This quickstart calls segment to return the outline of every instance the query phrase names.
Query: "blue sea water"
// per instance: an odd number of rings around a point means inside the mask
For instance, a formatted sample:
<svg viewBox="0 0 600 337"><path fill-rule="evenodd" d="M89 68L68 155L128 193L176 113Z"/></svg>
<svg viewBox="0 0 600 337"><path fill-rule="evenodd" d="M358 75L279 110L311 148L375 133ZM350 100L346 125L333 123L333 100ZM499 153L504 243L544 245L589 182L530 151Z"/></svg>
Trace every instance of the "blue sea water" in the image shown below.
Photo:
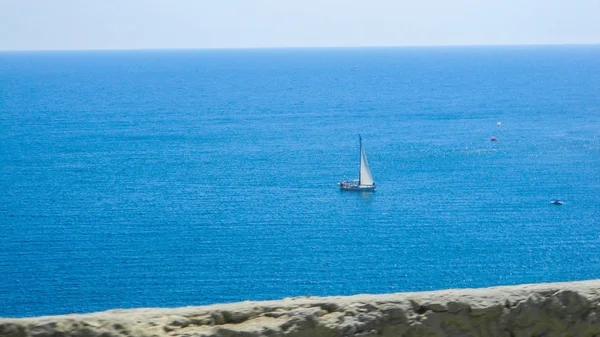
<svg viewBox="0 0 600 337"><path fill-rule="evenodd" d="M0 318L89 312L114 308L169 307L306 295L348 295L600 278L600 46L474 47L160 51L0 52ZM336 182L358 176L358 134L362 135L378 190L370 194L340 192ZM565 201L563 207L549 204L555 198Z"/></svg>

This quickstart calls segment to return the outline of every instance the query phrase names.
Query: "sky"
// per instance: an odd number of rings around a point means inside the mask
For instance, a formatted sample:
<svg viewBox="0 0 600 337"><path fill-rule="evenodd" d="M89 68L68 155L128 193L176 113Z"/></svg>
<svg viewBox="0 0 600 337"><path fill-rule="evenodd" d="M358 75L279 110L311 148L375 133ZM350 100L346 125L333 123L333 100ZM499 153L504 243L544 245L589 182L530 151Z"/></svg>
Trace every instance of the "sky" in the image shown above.
<svg viewBox="0 0 600 337"><path fill-rule="evenodd" d="M342 47L357 46L503 45L542 44L600 44L600 0L334 0L0 0L0 50L46 50L216 48Z"/></svg>

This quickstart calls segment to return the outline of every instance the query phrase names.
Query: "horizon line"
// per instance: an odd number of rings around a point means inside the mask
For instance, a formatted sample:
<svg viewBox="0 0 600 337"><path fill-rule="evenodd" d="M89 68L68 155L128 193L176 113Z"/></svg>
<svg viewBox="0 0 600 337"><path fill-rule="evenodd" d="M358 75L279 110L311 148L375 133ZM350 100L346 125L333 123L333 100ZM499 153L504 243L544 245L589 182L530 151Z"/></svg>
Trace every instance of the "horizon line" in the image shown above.
<svg viewBox="0 0 600 337"><path fill-rule="evenodd" d="M593 43L539 43L505 44L443 44L421 45L370 45L324 46L267 46L245 47L169 47L163 48L159 47L155 48L150 47L138 48L85 48L79 49L75 48L57 49L0 49L0 53L9 52L77 52L110 51L192 51L225 50L273 50L296 49L347 49L392 48L429 48L452 47L533 47L556 46L599 46L600 42Z"/></svg>

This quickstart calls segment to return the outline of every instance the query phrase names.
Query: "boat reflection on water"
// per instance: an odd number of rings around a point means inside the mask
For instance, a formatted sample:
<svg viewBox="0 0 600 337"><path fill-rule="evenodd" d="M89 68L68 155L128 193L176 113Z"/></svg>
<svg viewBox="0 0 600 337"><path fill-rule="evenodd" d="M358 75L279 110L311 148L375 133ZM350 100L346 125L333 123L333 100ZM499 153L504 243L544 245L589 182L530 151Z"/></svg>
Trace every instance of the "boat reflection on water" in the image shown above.
<svg viewBox="0 0 600 337"><path fill-rule="evenodd" d="M372 191L368 192L360 192L358 193L361 199L361 200L365 201L369 201L373 200L375 193L371 193Z"/></svg>

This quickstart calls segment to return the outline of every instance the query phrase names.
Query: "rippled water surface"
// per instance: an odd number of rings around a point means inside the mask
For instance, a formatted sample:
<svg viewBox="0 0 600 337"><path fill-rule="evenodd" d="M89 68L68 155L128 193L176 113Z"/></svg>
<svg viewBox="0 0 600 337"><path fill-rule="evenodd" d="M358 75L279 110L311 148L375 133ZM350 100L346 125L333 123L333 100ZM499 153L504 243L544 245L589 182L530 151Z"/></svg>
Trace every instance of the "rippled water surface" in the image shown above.
<svg viewBox="0 0 600 337"><path fill-rule="evenodd" d="M0 53L0 316L12 317L98 311L113 308L197 305L228 301L274 299L302 295L345 295L600 278L600 46L573 46L569 47L483 47L97 52ZM378 190L371 194L340 192L335 183L358 176L358 134L362 134ZM555 198L565 201L563 207L549 204Z"/></svg>

